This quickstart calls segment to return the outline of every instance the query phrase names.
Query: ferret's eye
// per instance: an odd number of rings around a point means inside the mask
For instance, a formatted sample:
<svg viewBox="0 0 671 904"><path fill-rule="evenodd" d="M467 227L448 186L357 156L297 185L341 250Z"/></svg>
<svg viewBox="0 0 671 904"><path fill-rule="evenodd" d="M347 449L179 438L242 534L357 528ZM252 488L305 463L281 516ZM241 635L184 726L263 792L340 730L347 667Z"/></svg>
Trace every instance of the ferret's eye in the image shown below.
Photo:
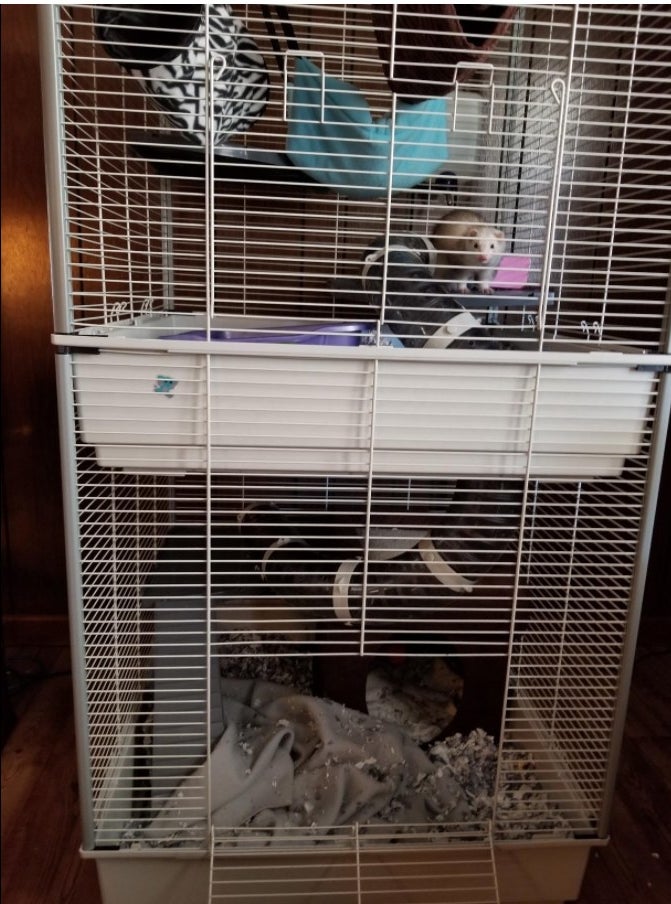
<svg viewBox="0 0 671 904"><path fill-rule="evenodd" d="M493 244L490 245L490 250L494 250L495 249L495 245Z"/></svg>

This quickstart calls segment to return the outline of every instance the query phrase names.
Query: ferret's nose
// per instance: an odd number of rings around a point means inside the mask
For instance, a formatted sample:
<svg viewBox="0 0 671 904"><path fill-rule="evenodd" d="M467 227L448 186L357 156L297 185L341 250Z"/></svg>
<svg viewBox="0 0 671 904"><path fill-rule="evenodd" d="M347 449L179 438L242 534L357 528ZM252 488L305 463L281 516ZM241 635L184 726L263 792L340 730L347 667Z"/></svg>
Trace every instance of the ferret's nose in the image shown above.
<svg viewBox="0 0 671 904"><path fill-rule="evenodd" d="M479 262L483 263L487 263L489 258L487 254L482 254L480 255L479 256Z"/></svg>

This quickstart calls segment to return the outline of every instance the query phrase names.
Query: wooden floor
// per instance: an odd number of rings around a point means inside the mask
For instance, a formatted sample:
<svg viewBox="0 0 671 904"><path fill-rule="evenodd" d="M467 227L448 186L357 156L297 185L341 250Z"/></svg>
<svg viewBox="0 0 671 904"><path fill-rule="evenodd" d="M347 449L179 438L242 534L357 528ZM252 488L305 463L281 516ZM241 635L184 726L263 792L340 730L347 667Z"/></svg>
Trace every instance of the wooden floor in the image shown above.
<svg viewBox="0 0 671 904"><path fill-rule="evenodd" d="M19 721L2 752L2 904L101 904L94 864L78 856L79 832L73 722L70 681L67 675L46 679L21 692L14 701ZM671 659L669 652L671 620L644 624L638 650L611 827L611 844L593 853L578 904L669 904L671 883ZM67 670L67 650L52 648L46 651L8 650L10 661L20 655L27 659L39 652L49 670Z"/></svg>

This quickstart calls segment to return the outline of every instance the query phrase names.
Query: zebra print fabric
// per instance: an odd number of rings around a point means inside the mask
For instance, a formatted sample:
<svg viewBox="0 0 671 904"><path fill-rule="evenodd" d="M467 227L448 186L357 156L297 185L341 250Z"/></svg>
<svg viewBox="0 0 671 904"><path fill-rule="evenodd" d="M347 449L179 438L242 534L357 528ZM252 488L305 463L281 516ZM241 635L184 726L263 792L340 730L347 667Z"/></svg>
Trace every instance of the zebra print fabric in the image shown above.
<svg viewBox="0 0 671 904"><path fill-rule="evenodd" d="M156 107L163 112L170 123L181 131L188 142L206 147L208 103L206 84L208 52L213 61L212 110L213 118L211 140L215 145L224 144L231 134L247 131L256 119L263 114L268 97L269 77L263 58L250 34L239 19L233 16L228 5L203 6L195 28L185 43L183 33L172 37L161 29L160 13L156 15L155 33L144 23L142 39L129 40L127 29L124 38L126 44L146 45L154 41L163 45L180 43L185 46L176 47L172 60L139 66L130 58L124 63L119 46L109 47L112 30L106 32L107 51L141 82Z"/></svg>

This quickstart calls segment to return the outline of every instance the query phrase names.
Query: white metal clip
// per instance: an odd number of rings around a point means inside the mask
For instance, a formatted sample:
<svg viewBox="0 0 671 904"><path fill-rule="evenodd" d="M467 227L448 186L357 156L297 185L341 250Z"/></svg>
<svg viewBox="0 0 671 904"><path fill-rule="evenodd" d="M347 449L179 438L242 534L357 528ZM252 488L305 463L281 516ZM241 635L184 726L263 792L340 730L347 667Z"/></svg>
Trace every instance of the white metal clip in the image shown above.
<svg viewBox="0 0 671 904"><path fill-rule="evenodd" d="M459 61L455 68L453 83L454 87L454 100L452 106L452 132L469 131L469 129L458 129L456 124L459 92L459 82L458 78L459 70L470 69L468 70L479 71L488 74L489 78L488 84L489 90L489 109L488 134L493 134L493 121L495 90L494 79L494 66L489 63L479 63L467 61Z"/></svg>

